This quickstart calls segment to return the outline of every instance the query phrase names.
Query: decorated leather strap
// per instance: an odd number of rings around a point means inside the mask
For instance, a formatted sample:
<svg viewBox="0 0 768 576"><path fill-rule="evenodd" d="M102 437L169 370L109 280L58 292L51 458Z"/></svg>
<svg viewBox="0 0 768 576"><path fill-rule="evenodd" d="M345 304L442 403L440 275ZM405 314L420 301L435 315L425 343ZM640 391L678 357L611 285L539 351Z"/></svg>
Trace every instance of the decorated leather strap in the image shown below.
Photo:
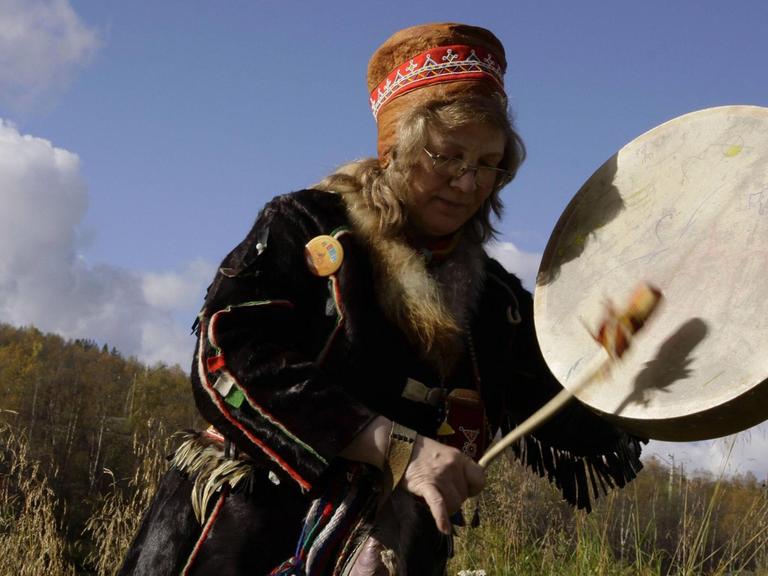
<svg viewBox="0 0 768 576"><path fill-rule="evenodd" d="M476 390L470 389L456 388L449 393L447 399L447 415L439 433L439 441L456 448L469 457L476 461L480 458L485 451L487 439L487 425L484 406L481 396Z"/></svg>
<svg viewBox="0 0 768 576"><path fill-rule="evenodd" d="M390 433L386 465L385 469L387 489L385 493L389 493L397 486L404 475L411 458L417 434L415 430L406 427L394 421Z"/></svg>

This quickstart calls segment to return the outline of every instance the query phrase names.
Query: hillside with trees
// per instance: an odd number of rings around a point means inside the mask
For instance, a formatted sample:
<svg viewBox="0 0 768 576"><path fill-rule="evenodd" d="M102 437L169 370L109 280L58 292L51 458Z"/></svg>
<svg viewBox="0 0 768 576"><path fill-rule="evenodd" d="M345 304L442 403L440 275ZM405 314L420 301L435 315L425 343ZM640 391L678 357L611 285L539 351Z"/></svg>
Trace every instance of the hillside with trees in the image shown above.
<svg viewBox="0 0 768 576"><path fill-rule="evenodd" d="M159 366L149 367L132 358L124 358L113 348L86 340L67 341L56 335L42 333L34 328L16 328L0 323L0 422L9 426L5 431L24 438L29 460L40 462L40 473L45 475L58 503L57 516L64 521L63 528L73 542L79 545L80 535L93 508L115 481L124 488L133 475L136 463L132 446L135 435L147 435L150 421L152 433L162 430L165 437L172 431L201 426L192 397L187 374L178 367Z"/></svg>

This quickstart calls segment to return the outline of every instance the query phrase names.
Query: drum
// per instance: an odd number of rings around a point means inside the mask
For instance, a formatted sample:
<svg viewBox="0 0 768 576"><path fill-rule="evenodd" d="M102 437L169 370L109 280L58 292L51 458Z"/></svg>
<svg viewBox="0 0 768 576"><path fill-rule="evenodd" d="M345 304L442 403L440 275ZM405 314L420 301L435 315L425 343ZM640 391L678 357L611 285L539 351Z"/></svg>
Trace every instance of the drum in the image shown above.
<svg viewBox="0 0 768 576"><path fill-rule="evenodd" d="M609 300L619 309L635 286L644 281L661 288L665 301L622 359L612 365L609 373L575 394L582 402L626 429L654 439L681 441L709 439L743 430L768 418L768 107L728 106L696 111L660 125L632 141L600 167L576 194L558 221L544 253L537 280L534 303L537 337L549 367L565 388L573 388L608 357L589 332L597 328Z"/></svg>

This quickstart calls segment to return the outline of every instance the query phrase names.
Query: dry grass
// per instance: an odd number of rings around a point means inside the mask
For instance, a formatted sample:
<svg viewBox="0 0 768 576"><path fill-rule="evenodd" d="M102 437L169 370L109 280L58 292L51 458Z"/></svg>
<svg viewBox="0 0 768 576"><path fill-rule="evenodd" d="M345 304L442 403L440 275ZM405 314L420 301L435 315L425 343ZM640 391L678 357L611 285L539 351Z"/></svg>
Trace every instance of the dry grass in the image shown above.
<svg viewBox="0 0 768 576"><path fill-rule="evenodd" d="M28 444L23 434L15 434L9 426L0 425L0 576L75 576L77 569L67 556L68 542L62 530L64 511L42 470L42 464L30 457ZM170 441L162 425L148 421L146 428L133 438L133 451L136 463L135 475L121 486L110 470L103 471L113 479L109 493L101 499L87 521L85 532L93 543L85 562L94 575L105 576L115 574L147 508L155 492L161 476L168 466L163 454L168 453Z"/></svg>
<svg viewBox="0 0 768 576"><path fill-rule="evenodd" d="M161 477L167 468L167 462L163 455L168 453L170 440L161 424L149 421L145 430L140 434L134 435L133 450L137 464L134 474L128 483L127 489L121 488L110 470L104 470L112 478L111 491L101 500L100 504L87 521L85 531L94 542L94 546L86 558L87 563L94 569L99 576L110 576L116 573L128 548L155 493Z"/></svg>
<svg viewBox="0 0 768 576"><path fill-rule="evenodd" d="M0 576L67 576L75 574L75 568L65 557L66 543L57 514L57 500L45 476L41 471L40 462L30 459L27 442L23 436L14 434L10 427L2 425L0 429Z"/></svg>
<svg viewBox="0 0 768 576"><path fill-rule="evenodd" d="M456 543L455 555L449 565L449 575L482 570L489 575L581 575L620 576L768 575L768 491L750 479L675 479L668 469L661 469L651 463L632 484L601 499L592 514L572 511L559 501L559 497L547 483L508 461L501 461L489 470L489 483L480 500L482 524L477 528L461 528Z"/></svg>
<svg viewBox="0 0 768 576"><path fill-rule="evenodd" d="M488 486L479 500L481 524L478 528L461 528L448 574L503 576L577 575L618 576L768 575L768 492L752 479L688 479L651 463L633 484L602 499L590 516L570 509L546 481L531 476L518 465L503 461L490 469ZM77 572L66 556L67 542L61 528L62 511L39 462L30 459L24 438L0 426L0 576L71 576ZM92 543L87 558L89 574L114 575L168 464L163 456L169 452L169 439L160 425L150 423L133 441L136 466L134 475L121 481L106 471L112 479L111 489L97 504L88 521L85 534ZM472 518L471 503L465 517Z"/></svg>

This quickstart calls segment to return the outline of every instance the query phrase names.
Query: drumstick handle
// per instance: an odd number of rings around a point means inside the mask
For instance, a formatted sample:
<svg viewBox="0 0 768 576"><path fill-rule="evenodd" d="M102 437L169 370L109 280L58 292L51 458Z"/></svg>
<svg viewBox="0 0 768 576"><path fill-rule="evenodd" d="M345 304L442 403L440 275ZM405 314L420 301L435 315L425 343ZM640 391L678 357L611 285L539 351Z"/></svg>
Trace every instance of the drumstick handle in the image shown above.
<svg viewBox="0 0 768 576"><path fill-rule="evenodd" d="M532 415L489 449L478 462L484 469L507 447L535 429L559 410L577 393L594 381L602 378L607 374L612 362L619 358L629 347L630 338L641 329L656 310L662 298L662 290L644 281L634 290L627 308L619 315L611 307L607 318L600 327L612 327L623 339L600 338L593 336L608 352L610 356L595 369L587 372L587 376L569 389L564 389Z"/></svg>
<svg viewBox="0 0 768 576"><path fill-rule="evenodd" d="M607 360L597 370L590 372L586 378L569 389L565 388L533 414L505 436L497 443L490 447L488 451L479 460L478 464L485 468L508 447L521 438L534 430L557 412L578 392L585 388L588 384L602 376L611 360Z"/></svg>
<svg viewBox="0 0 768 576"><path fill-rule="evenodd" d="M479 465L485 468L508 447L518 440L532 431L553 415L565 405L573 396L569 389L564 389L532 415L490 448L479 460Z"/></svg>

